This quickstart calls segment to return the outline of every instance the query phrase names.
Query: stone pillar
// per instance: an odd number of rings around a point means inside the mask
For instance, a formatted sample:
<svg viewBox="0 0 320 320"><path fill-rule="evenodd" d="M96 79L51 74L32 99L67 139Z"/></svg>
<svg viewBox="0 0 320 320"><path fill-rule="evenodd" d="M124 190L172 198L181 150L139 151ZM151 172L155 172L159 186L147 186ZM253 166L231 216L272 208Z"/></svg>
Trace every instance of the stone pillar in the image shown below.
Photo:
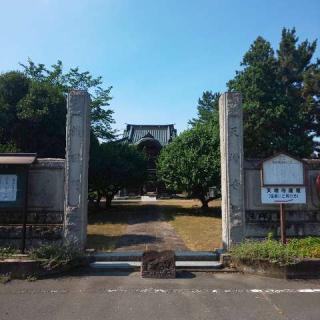
<svg viewBox="0 0 320 320"><path fill-rule="evenodd" d="M88 190L88 167L89 157L90 135L90 111L89 107L90 99L89 94L83 90L73 90L68 94L67 103L66 145L65 174L65 195L64 218L64 239L66 243L71 243L77 246L81 249L85 249L87 229L87 212Z"/></svg>
<svg viewBox="0 0 320 320"><path fill-rule="evenodd" d="M245 216L244 215L244 192L243 159L243 127L242 104L241 93L229 92L221 95L219 102L220 141L221 165L221 181L222 203L222 239L224 248L229 249L232 244L242 241L244 237Z"/></svg>

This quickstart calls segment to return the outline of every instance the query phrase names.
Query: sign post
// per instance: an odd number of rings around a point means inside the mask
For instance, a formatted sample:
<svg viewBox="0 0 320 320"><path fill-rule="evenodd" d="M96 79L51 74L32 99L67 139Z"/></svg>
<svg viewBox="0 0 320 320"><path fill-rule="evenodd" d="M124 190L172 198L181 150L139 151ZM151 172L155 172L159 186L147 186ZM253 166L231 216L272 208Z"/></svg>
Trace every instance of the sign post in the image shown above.
<svg viewBox="0 0 320 320"><path fill-rule="evenodd" d="M285 209L285 205L282 203L280 203L280 226L281 240L282 244L286 244L286 220Z"/></svg>
<svg viewBox="0 0 320 320"><path fill-rule="evenodd" d="M264 204L280 204L280 234L282 243L286 245L286 223L285 204L306 204L305 171L304 164L302 161L284 153L280 153L264 160L261 167L261 202Z"/></svg>

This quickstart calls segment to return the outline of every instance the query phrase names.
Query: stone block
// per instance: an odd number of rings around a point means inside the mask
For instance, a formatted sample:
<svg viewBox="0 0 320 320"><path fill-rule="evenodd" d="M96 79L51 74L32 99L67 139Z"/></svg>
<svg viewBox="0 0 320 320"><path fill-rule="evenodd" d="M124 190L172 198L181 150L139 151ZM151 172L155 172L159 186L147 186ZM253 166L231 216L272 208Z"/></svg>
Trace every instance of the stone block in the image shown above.
<svg viewBox="0 0 320 320"><path fill-rule="evenodd" d="M142 256L141 271L141 276L144 278L153 278L172 279L176 277L175 259L175 255L174 251L169 250L167 251L159 251L161 252L153 251L148 251L144 252Z"/></svg>

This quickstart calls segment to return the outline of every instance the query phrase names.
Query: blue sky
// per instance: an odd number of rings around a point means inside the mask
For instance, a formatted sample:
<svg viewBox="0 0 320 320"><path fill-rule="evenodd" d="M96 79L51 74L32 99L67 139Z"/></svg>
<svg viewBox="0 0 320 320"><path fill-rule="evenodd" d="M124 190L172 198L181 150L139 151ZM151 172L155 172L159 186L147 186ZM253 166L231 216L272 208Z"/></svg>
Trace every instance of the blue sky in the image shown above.
<svg viewBox="0 0 320 320"><path fill-rule="evenodd" d="M312 40L320 37L320 1L242 0L227 1L209 0L74 0L0 0L0 33L1 37L0 64L0 71L19 69L18 62L25 62L29 56L35 61L51 65L61 58L66 68L77 66L83 71L88 70L94 74L103 76L105 86L113 85L111 106L115 112L116 128L122 130L126 123L153 123L158 124L175 123L179 131L186 129L188 120L195 116L197 100L204 90L224 91L226 82L233 77L243 56L254 39L259 35L263 36L276 47L279 41L282 27L296 27L299 38ZM316 56L320 58L320 51L318 47Z"/></svg>

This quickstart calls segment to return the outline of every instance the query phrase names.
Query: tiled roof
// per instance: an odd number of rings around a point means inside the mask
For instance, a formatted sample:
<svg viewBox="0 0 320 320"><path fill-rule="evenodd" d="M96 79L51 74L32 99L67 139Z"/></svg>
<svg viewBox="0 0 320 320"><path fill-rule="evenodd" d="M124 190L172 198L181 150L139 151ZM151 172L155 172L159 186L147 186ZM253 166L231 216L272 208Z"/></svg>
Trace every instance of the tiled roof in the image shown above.
<svg viewBox="0 0 320 320"><path fill-rule="evenodd" d="M159 141L162 146L166 145L175 137L177 133L175 128L173 124L163 125L141 125L127 124L126 130L124 131L123 138L130 143L136 143L140 140L145 137L150 137L150 135L155 139Z"/></svg>

